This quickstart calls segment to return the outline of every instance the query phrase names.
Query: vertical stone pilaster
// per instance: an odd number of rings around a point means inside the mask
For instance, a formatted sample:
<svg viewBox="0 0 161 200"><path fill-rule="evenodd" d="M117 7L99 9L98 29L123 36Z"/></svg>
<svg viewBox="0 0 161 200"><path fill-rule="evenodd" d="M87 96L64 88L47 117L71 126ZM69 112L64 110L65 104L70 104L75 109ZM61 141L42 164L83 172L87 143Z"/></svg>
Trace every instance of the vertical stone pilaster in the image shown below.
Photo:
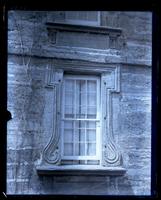
<svg viewBox="0 0 161 200"><path fill-rule="evenodd" d="M60 98L61 94L61 86L63 74L63 71L61 70L56 70L53 68L51 68L47 70L46 79L46 89L54 90L53 91L53 99L50 101L52 101L54 106L53 107L52 124L52 129L51 138L49 142L45 148L43 152L43 157L44 159L47 163L59 165L61 160L60 147L60 116L61 102Z"/></svg>
<svg viewBox="0 0 161 200"><path fill-rule="evenodd" d="M102 154L103 159L102 164L105 166L117 166L121 165L121 161L122 161L120 152L118 151L117 146L115 143L113 131L113 119L112 96L113 93L121 91L120 90L120 76L119 67L117 67L113 69L109 69L109 72L102 75L102 83L101 81L102 87L102 127L103 125L102 129L103 133L102 132L103 138L103 148L102 146L103 152L103 156Z"/></svg>

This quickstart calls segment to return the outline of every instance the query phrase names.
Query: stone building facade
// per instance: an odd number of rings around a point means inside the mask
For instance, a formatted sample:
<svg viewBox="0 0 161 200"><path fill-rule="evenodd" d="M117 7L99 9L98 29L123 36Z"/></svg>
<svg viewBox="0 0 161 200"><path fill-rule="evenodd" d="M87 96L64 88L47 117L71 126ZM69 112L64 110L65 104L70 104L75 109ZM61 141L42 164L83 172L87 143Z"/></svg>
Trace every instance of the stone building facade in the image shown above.
<svg viewBox="0 0 161 200"><path fill-rule="evenodd" d="M19 11L13 10L8 12L8 109L12 115L12 120L8 121L7 134L7 194L47 194L124 195L150 195L151 191L151 82L152 16L150 12L116 12L112 11L90 12L40 11ZM100 80L100 101L101 141L98 149L101 161L98 166L89 161L76 161L77 164L63 164L60 141L62 136L61 128L62 102L62 85L66 74L71 75L90 77L97 76Z"/></svg>

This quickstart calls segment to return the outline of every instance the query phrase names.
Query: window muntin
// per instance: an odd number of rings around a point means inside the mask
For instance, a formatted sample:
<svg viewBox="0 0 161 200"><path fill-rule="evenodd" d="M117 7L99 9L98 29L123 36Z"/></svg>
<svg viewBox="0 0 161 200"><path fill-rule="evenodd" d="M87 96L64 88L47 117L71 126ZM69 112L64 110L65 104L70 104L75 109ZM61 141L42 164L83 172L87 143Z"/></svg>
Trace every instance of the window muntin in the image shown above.
<svg viewBox="0 0 161 200"><path fill-rule="evenodd" d="M100 81L98 76L71 75L65 75L63 83L63 98L62 105L61 136L62 134L61 141L61 152L63 160L85 160L89 162L91 160L99 160L100 158L100 98Z"/></svg>

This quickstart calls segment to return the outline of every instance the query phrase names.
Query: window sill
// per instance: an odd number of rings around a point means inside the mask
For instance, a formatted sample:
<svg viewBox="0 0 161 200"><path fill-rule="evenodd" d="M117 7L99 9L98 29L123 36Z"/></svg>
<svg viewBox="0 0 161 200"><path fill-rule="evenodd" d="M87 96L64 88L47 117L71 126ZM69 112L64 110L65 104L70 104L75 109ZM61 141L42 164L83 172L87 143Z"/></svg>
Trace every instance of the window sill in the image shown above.
<svg viewBox="0 0 161 200"><path fill-rule="evenodd" d="M75 176L86 175L97 175L102 176L115 175L117 176L124 175L126 171L126 169L122 167L106 167L90 165L69 165L65 166L64 165L60 166L38 166L37 169L37 173L40 175L71 175Z"/></svg>
<svg viewBox="0 0 161 200"><path fill-rule="evenodd" d="M46 22L47 29L50 30L54 29L57 30L62 31L81 32L85 32L99 34L108 34L106 35L110 34L118 36L120 36L122 32L122 29L118 28L109 27L101 26L97 26L81 25L65 23L56 23L48 22L47 24Z"/></svg>

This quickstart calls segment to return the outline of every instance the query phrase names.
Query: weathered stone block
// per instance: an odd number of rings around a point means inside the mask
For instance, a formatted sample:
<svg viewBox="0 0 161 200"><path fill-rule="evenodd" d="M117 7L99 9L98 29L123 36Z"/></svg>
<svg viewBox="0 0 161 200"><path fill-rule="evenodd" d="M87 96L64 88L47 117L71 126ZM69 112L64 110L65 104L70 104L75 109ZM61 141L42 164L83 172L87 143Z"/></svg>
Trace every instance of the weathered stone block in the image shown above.
<svg viewBox="0 0 161 200"><path fill-rule="evenodd" d="M109 48L109 40L108 36L104 35L102 36L95 34L82 33L78 33L64 32L66 33L61 32L57 34L57 45L65 46L80 47L84 47L98 49L105 49Z"/></svg>
<svg viewBox="0 0 161 200"><path fill-rule="evenodd" d="M11 148L8 148L7 151L7 163L9 164L13 163L11 164L14 164L18 162L16 158L18 157L16 157L17 155L16 151Z"/></svg>
<svg viewBox="0 0 161 200"><path fill-rule="evenodd" d="M8 178L7 183L7 194L16 194L16 182L14 181L10 181Z"/></svg>

